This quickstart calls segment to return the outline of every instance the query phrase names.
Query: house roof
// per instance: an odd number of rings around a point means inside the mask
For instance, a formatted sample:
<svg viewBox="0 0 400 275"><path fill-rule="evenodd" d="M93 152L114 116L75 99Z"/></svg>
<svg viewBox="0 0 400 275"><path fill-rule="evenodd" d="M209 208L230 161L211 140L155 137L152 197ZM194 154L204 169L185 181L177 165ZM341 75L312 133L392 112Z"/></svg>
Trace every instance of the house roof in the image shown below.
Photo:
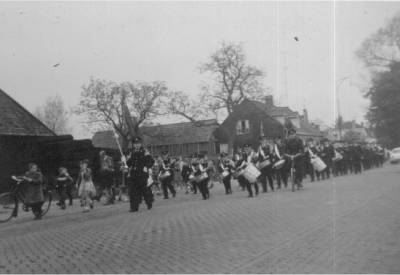
<svg viewBox="0 0 400 275"><path fill-rule="evenodd" d="M251 100L252 103L260 109L264 111L270 116L274 117L279 116L284 116L293 117L298 115L298 112L293 111L288 107L283 107L272 105L268 105L262 102Z"/></svg>
<svg viewBox="0 0 400 275"><path fill-rule="evenodd" d="M213 139L213 134L219 125L216 120L212 119L208 120L199 121L195 124L191 122L187 122L152 126L146 126L140 127L140 130L143 135L144 144L159 145L183 144L207 142ZM96 132L92 139L94 146L104 148L118 148L112 131L99 131L101 132Z"/></svg>
<svg viewBox="0 0 400 275"><path fill-rule="evenodd" d="M6 93L0 89L0 135L7 135L30 136L55 136L56 134L52 131L33 115L17 102Z"/></svg>
<svg viewBox="0 0 400 275"><path fill-rule="evenodd" d="M310 123L306 121L302 118L300 118L299 113L290 109L289 107L281 107L273 105L268 105L264 103L258 101L250 100L251 103L259 109L263 111L268 115L274 117L282 116L290 118L299 117L299 121L300 127L295 127L297 131L298 134L303 135L322 136L322 132L317 129L310 124Z"/></svg>

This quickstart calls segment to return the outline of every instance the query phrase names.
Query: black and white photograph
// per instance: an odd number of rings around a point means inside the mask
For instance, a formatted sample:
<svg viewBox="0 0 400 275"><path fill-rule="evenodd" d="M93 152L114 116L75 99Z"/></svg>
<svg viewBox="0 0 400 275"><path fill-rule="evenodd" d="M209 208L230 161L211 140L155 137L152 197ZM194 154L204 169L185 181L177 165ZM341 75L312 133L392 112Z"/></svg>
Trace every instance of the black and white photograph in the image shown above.
<svg viewBox="0 0 400 275"><path fill-rule="evenodd" d="M276 1L0 1L0 274L400 274L400 1Z"/></svg>

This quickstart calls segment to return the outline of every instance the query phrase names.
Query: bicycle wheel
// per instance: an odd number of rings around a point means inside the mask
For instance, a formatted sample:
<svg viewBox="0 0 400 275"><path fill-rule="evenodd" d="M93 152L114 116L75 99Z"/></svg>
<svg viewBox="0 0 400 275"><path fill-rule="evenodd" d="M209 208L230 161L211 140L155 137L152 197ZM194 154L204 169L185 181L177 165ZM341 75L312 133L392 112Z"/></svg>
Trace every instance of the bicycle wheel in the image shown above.
<svg viewBox="0 0 400 275"><path fill-rule="evenodd" d="M17 204L17 199L12 193L8 192L0 195L0 223L3 223L8 221L12 218L14 213L15 213L15 209Z"/></svg>
<svg viewBox="0 0 400 275"><path fill-rule="evenodd" d="M49 210L51 205L52 199L52 191L48 190L46 191L44 191L44 198L45 196L44 204L42 206L42 212L41 216L43 217Z"/></svg>

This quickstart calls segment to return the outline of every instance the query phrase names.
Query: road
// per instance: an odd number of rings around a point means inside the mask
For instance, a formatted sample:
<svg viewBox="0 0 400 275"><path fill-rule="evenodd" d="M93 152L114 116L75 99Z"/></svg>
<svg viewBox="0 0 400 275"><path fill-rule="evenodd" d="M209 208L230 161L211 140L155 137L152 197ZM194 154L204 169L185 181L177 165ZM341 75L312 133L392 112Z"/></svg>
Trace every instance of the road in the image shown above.
<svg viewBox="0 0 400 275"><path fill-rule="evenodd" d="M225 195L221 185L214 186L210 201L202 201L199 195L179 193L175 199L163 200L158 197L153 209L148 211L144 204L138 213L129 213L127 202L109 206L96 205L91 213L82 213L78 205L63 211L54 206L42 221L32 221L32 215L27 213L6 224L0 224L0 273L400 273L400 166L388 166L368 171L360 175L352 175L306 184L304 190L292 193L288 190L264 194L254 198L249 198L235 186L233 195Z"/></svg>

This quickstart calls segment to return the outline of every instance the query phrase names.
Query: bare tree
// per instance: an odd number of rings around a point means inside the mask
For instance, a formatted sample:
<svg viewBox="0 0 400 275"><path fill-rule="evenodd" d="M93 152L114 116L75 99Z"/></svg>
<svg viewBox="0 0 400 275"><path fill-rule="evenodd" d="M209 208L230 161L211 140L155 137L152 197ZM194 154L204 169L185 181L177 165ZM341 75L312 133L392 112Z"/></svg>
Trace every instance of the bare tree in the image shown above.
<svg viewBox="0 0 400 275"><path fill-rule="evenodd" d="M261 81L264 75L261 69L248 65L246 59L243 48L241 44L227 43L222 43L221 47L211 55L208 61L200 66L200 72L209 74L213 78L213 83L202 87L203 90L202 99L209 109L214 111L225 108L230 115L234 106L240 104L245 98L254 99L260 99L264 96Z"/></svg>
<svg viewBox="0 0 400 275"><path fill-rule="evenodd" d="M392 62L396 61L400 61L400 12L392 18L381 28L374 33L368 38L363 42L360 48L355 54L364 62L367 67L376 68L387 68Z"/></svg>
<svg viewBox="0 0 400 275"><path fill-rule="evenodd" d="M82 87L81 99L78 107L75 113L86 115L89 124L111 127L123 139L122 147L126 148L133 133L139 135L139 126L146 121L151 119L156 116L161 114L164 98L166 96L167 88L164 82L141 82L133 83L127 82L120 84L114 82L92 78L88 85ZM128 118L124 109L124 104L129 111ZM132 118L130 122L128 120Z"/></svg>
<svg viewBox="0 0 400 275"><path fill-rule="evenodd" d="M166 103L166 109L169 114L176 115L180 116L186 119L195 124L199 121L198 120L206 118L208 114L207 113L206 107L200 97L195 100L191 99L187 94L181 91L171 91L168 96L169 100Z"/></svg>
<svg viewBox="0 0 400 275"><path fill-rule="evenodd" d="M58 95L48 98L44 104L36 109L34 113L36 117L40 120L50 129L54 132L59 135L70 133L72 129L68 127L68 112L65 107L62 98Z"/></svg>

